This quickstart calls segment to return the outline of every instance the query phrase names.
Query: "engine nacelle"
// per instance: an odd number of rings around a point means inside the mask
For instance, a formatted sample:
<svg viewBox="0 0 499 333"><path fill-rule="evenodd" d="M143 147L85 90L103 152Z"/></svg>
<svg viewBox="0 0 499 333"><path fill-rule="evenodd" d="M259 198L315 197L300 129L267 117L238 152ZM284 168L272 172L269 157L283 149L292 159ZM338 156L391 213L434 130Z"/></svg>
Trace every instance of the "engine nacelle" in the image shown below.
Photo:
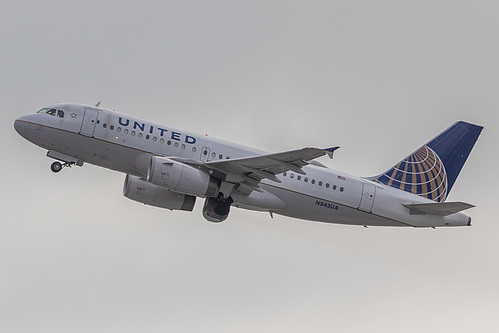
<svg viewBox="0 0 499 333"><path fill-rule="evenodd" d="M219 191L220 183L217 179L212 177L207 173L201 170L173 160L164 157L152 156L147 175L147 181L153 184L170 189L176 192L203 197L217 197Z"/></svg>
<svg viewBox="0 0 499 333"><path fill-rule="evenodd" d="M172 210L177 210L192 211L195 205L196 197L194 196L177 193L163 187L152 184L141 178L131 175L127 175L125 179L123 191L124 196L132 200L156 207L169 209Z"/></svg>

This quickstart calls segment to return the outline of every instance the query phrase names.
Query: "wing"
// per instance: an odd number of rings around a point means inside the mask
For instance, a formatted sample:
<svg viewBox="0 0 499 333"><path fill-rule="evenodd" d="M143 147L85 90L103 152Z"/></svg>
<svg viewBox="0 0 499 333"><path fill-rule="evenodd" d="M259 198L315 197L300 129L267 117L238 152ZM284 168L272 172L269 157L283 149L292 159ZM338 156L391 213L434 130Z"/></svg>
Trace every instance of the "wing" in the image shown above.
<svg viewBox="0 0 499 333"><path fill-rule="evenodd" d="M190 164L201 165L205 168L214 176L229 184L230 190L222 193L230 192L233 187L237 185L237 190L245 194L250 194L253 190L262 191L258 185L262 179L269 179L276 182L282 182L275 176L287 171L293 171L300 174L306 174L301 168L307 165L309 161L327 154L332 159L334 151L340 147L335 147L324 149L306 147L302 149L288 151L279 153L275 153L225 160L221 160L205 162L178 160Z"/></svg>

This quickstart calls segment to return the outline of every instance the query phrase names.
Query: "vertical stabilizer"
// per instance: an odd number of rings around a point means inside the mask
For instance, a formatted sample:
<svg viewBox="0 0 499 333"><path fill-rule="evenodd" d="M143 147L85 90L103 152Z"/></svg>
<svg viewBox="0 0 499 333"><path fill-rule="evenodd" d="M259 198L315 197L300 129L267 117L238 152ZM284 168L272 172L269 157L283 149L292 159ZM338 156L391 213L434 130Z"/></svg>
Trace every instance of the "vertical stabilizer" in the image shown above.
<svg viewBox="0 0 499 333"><path fill-rule="evenodd" d="M453 125L390 169L381 175L371 178L371 179L392 187L419 195L437 202L444 202L456 180L483 128L482 126L475 125L467 122L459 121Z"/></svg>

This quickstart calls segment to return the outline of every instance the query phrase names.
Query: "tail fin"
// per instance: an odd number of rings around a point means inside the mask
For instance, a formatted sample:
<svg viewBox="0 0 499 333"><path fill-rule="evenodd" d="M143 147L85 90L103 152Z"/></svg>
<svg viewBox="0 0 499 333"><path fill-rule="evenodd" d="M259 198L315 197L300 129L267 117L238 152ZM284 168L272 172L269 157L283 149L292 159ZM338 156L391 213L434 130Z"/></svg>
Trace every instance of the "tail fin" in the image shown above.
<svg viewBox="0 0 499 333"><path fill-rule="evenodd" d="M446 198L453 186L461 170L481 132L484 127L465 122L459 121L454 124L443 132L390 169L384 173L371 179L392 187L416 194L423 197L428 198L437 202L444 202Z"/></svg>

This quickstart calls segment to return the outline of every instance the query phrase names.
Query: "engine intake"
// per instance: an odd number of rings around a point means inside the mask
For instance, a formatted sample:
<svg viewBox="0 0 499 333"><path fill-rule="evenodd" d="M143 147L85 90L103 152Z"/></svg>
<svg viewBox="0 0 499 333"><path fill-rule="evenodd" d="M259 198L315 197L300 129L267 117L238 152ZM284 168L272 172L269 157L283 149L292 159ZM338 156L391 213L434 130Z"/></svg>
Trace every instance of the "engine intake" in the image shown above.
<svg viewBox="0 0 499 333"><path fill-rule="evenodd" d="M131 175L127 175L125 179L123 191L124 196L132 200L156 207L174 210L192 211L195 205L196 197L175 192L163 187L152 184L141 178Z"/></svg>
<svg viewBox="0 0 499 333"><path fill-rule="evenodd" d="M152 156L147 175L147 181L153 184L171 189L173 191L190 195L205 197L217 197L220 186L220 181L201 170L179 162L164 157Z"/></svg>

